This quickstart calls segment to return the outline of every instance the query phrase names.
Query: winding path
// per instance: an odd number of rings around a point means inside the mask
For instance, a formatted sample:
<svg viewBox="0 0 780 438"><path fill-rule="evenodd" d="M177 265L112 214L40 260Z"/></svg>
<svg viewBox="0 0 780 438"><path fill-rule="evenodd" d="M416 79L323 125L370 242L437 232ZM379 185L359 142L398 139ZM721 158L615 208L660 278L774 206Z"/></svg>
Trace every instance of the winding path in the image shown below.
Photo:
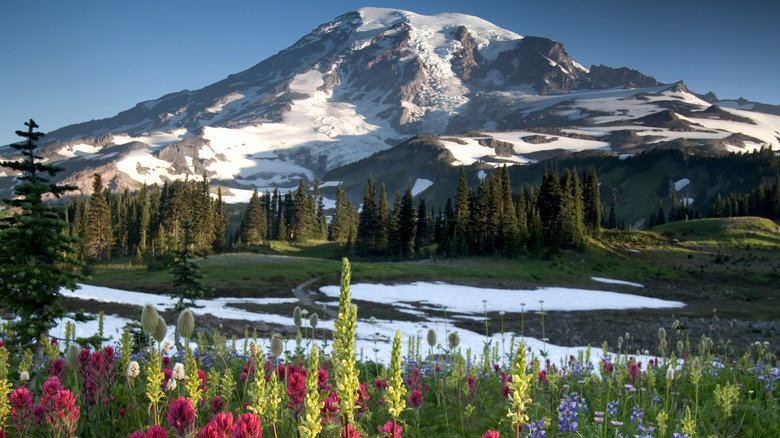
<svg viewBox="0 0 780 438"><path fill-rule="evenodd" d="M307 289L307 288L322 277L317 276L305 281L292 289L292 292L295 297L303 306L312 307L321 307L313 302ZM338 316L338 311L326 306L324 309L326 314L332 319L336 319Z"/></svg>

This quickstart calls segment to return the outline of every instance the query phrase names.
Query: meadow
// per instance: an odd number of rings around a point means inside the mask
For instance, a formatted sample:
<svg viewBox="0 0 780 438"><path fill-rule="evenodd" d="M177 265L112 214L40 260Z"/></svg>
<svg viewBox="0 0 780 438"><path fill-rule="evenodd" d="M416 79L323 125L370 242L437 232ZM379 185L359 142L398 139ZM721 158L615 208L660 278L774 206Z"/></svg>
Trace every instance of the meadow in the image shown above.
<svg viewBox="0 0 780 438"><path fill-rule="evenodd" d="M214 288L216 297L258 297L284 300L303 282L317 303L321 287L339 284L336 316L328 337L295 339L298 331L314 325L293 301L249 309L291 315L283 336L255 332L251 325L229 326L225 320L195 317L192 326L179 326L179 333L192 336L191 348L176 349L166 341L181 315L157 309L171 328L160 337L158 326L150 327L152 310L135 305L110 306L103 302L68 299L69 305L93 312L110 309L139 322L110 341L86 348L76 344L73 326L49 348L47 365L40 371L31 370L31 353L0 350L0 390L4 391L0 408L5 436L157 436L392 437L600 436L605 437L780 436L780 416L776 332L753 329L776 316L778 227L765 221L724 221L670 224L652 232L628 231L609 234L583 251L552 258L424 260L404 263L360 262L348 266L332 258L337 249L321 245L245 248L253 252L210 257L202 261L205 285ZM592 277L623 280L644 285L612 284L611 288L631 294L683 301L685 308L621 310L503 312L492 309L480 317L456 321L438 310L428 313L452 324L443 337L435 331L408 337L393 336L389 355L360 354L355 348L356 333L371 328L358 320L381 310L383 319L400 318L400 310L351 299L350 283L404 283L422 281L509 288L549 285L598 289L605 285ZM89 284L164 294L171 277L123 262L95 266ZM460 329L486 333L481 348L466 348L456 334ZM575 332L588 348L571 350L572 355L551 354L552 345L567 346ZM744 333L718 329L719 324L739 328L745 323ZM318 304L307 310L309 316L320 310Z"/></svg>

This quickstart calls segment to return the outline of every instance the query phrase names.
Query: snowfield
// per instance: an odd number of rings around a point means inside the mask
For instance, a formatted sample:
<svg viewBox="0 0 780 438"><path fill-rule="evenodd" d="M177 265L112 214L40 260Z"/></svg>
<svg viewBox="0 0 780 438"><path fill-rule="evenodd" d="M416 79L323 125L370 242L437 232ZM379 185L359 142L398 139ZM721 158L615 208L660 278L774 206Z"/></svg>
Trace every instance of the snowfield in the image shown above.
<svg viewBox="0 0 780 438"><path fill-rule="evenodd" d="M392 305L404 312L424 317L424 321L416 322L372 319L372 315L358 312L359 317L357 330L356 351L365 360L389 361L395 331L400 330L405 343L407 338L417 336L425 337L429 329L435 330L440 345L445 345L448 334L454 331L461 337L460 347L464 352L468 349L478 355L487 341L505 344L508 351L512 333L496 333L489 340L484 334L453 327L453 322L458 319L483 320L485 312L506 312L510 314L524 312L553 311L648 308L677 308L685 306L682 302L669 301L616 292L550 287L533 290L509 290L473 287L439 283L416 282L409 284L386 285L382 284L355 284L350 287L351 298L358 303L369 302ZM262 305L298 302L293 296L286 298L221 298L196 301L201 308L191 309L195 315L211 314L224 319L247 320L292 326L292 316L273 313L255 313L233 307L233 303L250 303ZM77 291L62 291L65 297L122 303L139 306L150 303L160 310L172 307L176 301L168 296L120 290L82 284ZM549 357L556 362L588 347L567 347L552 345L541 340L526 337L525 341L537 355L542 348L549 353ZM105 315L104 334L117 340L122 329L130 320L113 315ZM320 290L327 298L324 302L319 298L317 304L333 308L338 306L339 286L326 286ZM97 321L76 324L76 336L88 336L97 332ZM326 330L332 331L334 321L322 314L316 331ZM597 282L637 286L641 284L594 277ZM428 315L427 310L441 311L445 306L448 320ZM56 336L64 336L64 319L51 333ZM259 344L268 352L270 339L261 339ZM173 328L169 327L168 339L173 339Z"/></svg>

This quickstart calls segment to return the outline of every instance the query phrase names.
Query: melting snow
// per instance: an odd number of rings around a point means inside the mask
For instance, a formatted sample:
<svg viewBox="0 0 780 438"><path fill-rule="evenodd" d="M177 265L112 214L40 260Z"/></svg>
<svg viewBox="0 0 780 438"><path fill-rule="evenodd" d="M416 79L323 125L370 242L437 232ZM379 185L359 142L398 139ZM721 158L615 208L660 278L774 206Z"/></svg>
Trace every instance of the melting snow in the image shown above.
<svg viewBox="0 0 780 438"><path fill-rule="evenodd" d="M413 187L412 188L412 195L415 196L422 192L432 185L434 185L432 181L426 179L418 178L415 182Z"/></svg>
<svg viewBox="0 0 780 438"><path fill-rule="evenodd" d="M675 191L679 191L683 188L690 184L690 180L686 178L684 178L674 183L674 189Z"/></svg>
<svg viewBox="0 0 780 438"><path fill-rule="evenodd" d="M439 311L445 304L451 318L480 319L479 313L504 311L513 312L536 311L542 299L546 311L643 308L641 307L682 307L683 303L612 292L559 288L543 288L532 291L491 289L452 285L443 283L419 283L392 285L355 284L351 286L352 299L397 305L405 312L419 314L426 308L403 303L420 303ZM447 333L457 331L461 339L460 348L479 352L487 340L498 343L508 351L512 333L502 334L496 333L489 339L483 334L456 328L439 318L430 318L421 322L377 320L369 322L371 315L359 314L356 349L364 360L390 361L392 339L396 330L400 330L403 337L424 336L428 329L434 329L441 344L446 342ZM252 312L232 307L230 303L276 304L297 302L295 298L220 298L209 300L197 300L197 304L204 307L190 309L197 315L209 313L223 318L266 322L287 325L291 324L291 316ZM62 290L64 296L142 306L150 302L160 310L173 306L175 300L167 296L127 291L81 284L81 289L74 292ZM548 351L550 359L556 362L587 347L564 347L548 344L533 338L524 339L533 352ZM116 338L129 319L106 315L104 334ZM97 321L85 324L76 323L76 336L86 336L97 332ZM320 289L334 300L338 299L338 286L328 286ZM321 317L317 330L333 330L333 321ZM64 320L51 332L58 336L64 336ZM261 346L267 350L269 339L261 339ZM172 339L174 330L170 330L167 339ZM332 301L321 304L336 305Z"/></svg>

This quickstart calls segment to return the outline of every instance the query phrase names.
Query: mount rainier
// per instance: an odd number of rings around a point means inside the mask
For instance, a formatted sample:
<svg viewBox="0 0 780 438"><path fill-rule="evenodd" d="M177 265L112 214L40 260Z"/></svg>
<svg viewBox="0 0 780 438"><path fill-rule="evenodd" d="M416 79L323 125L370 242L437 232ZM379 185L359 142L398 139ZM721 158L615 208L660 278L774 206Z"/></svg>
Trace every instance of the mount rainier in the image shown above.
<svg viewBox="0 0 780 438"><path fill-rule="evenodd" d="M179 178L208 176L213 184L225 186L229 201L244 201L254 188L293 187L301 180L321 179L340 168L389 149L420 133L433 133L450 154L448 165L455 166L482 163L487 166L521 164L575 151L597 149L623 155L682 141L708 151L749 151L764 147L780 148L780 107L743 101L720 101L713 94L699 95L688 90L683 83L663 84L637 71L600 65L586 68L569 57L562 44L546 38L518 35L473 16L450 13L426 16L393 9L363 8L340 16L312 31L288 48L246 70L195 91L184 90L141 103L110 118L71 125L49 132L41 143L44 158L67 169L57 176L88 194L93 173L100 172L111 189L136 188ZM0 196L10 196L15 176L0 172ZM0 159L14 159L11 147L0 147ZM425 180L417 191L435 188L435 181Z"/></svg>

